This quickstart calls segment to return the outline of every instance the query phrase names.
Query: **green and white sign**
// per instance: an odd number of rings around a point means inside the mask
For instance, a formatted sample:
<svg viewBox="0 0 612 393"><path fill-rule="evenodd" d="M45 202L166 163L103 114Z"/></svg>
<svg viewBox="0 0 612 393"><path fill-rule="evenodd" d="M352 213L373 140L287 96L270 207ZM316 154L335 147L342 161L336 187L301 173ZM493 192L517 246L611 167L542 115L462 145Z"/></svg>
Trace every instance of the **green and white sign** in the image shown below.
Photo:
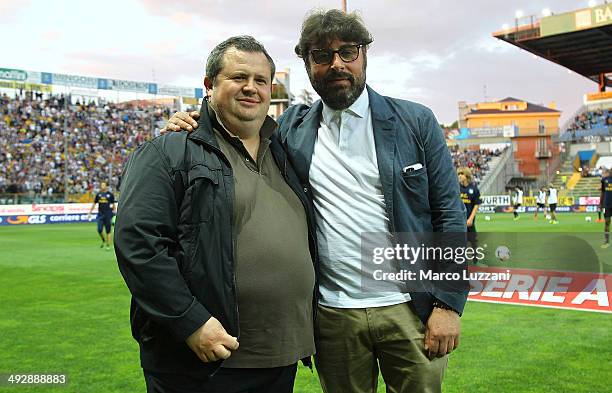
<svg viewBox="0 0 612 393"><path fill-rule="evenodd" d="M27 80L28 76L27 72L22 70L12 69L0 68L0 79L18 81L25 81Z"/></svg>

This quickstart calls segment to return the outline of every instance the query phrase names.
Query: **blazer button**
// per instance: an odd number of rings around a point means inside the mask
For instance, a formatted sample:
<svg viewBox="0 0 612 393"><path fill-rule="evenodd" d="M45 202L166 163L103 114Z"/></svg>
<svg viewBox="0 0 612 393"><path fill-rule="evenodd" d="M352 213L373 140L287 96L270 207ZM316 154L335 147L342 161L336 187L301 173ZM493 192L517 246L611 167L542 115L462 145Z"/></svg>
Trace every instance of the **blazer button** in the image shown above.
<svg viewBox="0 0 612 393"><path fill-rule="evenodd" d="M304 187L303 189L305 193L306 192L307 194L308 190L308 187Z"/></svg>

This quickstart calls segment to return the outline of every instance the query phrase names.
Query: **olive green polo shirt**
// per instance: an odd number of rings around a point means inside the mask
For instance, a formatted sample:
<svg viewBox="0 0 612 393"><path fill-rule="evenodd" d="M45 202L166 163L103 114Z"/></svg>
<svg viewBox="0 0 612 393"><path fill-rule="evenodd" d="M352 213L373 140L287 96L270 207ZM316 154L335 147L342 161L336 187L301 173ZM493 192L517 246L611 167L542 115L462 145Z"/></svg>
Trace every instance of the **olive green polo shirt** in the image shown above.
<svg viewBox="0 0 612 393"><path fill-rule="evenodd" d="M252 159L240 139L229 134L212 113L213 125L220 148L229 161L233 171L235 191L233 227L236 244L235 252L236 258L235 272L240 332L238 350L223 363L223 367L236 368L262 368L286 366L314 353L313 320L312 304L315 279L313 266L309 250L307 220L303 205L297 196L285 181L269 149L270 137L277 127L276 122L267 116L260 132L260 145L256 162Z"/></svg>

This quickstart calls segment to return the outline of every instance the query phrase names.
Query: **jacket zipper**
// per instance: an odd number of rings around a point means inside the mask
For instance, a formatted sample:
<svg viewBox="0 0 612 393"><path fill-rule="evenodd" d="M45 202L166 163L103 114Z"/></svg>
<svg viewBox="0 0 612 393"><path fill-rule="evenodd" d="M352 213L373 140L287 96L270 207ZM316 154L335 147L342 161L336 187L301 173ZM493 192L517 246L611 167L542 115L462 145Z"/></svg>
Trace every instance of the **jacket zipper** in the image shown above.
<svg viewBox="0 0 612 393"><path fill-rule="evenodd" d="M237 333L237 339L239 339L241 334L239 322L238 295L237 283L236 276L236 238L234 234L234 224L233 205L234 201L230 201L232 208L230 214L230 231L232 239L231 245L232 247L231 253L232 257L231 265L232 275L232 288L234 296L234 305L236 316L235 321ZM227 158L219 148L205 142L203 143L208 146L217 153L219 157L223 159L230 169L233 179L233 170L231 164ZM224 186L225 188L225 181Z"/></svg>

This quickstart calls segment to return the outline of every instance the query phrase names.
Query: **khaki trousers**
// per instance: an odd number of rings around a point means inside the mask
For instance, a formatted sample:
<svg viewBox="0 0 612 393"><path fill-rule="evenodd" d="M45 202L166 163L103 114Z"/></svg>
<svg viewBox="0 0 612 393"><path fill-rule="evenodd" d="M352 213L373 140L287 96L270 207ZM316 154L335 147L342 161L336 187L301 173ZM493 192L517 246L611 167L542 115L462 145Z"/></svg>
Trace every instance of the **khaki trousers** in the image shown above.
<svg viewBox="0 0 612 393"><path fill-rule="evenodd" d="M344 309L319 306L315 329L316 349L315 362L323 390L327 393L376 393L379 368L387 388L387 392L398 393L440 392L448 357L429 359L424 349L424 340L425 328L408 303L389 306L359 309Z"/></svg>

